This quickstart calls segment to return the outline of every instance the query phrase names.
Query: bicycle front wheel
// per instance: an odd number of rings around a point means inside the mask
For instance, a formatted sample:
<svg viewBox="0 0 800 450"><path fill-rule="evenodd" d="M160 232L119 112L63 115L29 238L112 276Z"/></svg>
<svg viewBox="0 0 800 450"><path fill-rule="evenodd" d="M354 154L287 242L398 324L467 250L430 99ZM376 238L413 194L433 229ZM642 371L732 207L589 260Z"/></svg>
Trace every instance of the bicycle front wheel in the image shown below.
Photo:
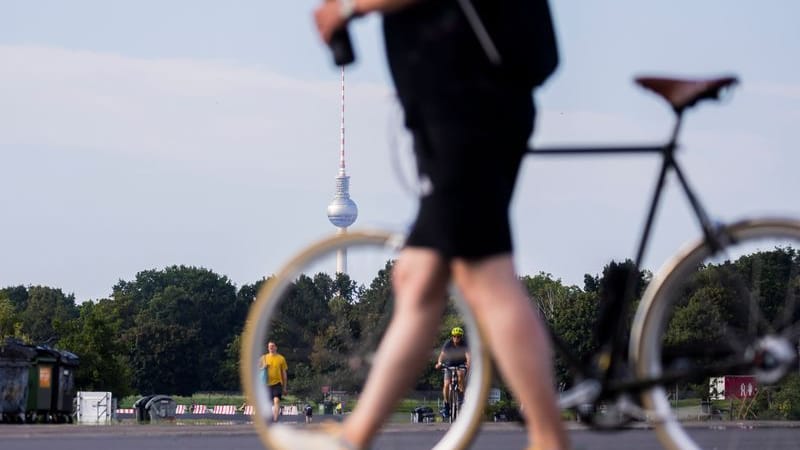
<svg viewBox="0 0 800 450"><path fill-rule="evenodd" d="M722 228L717 232L723 248L715 252L704 239L688 245L662 267L649 284L633 322L630 349L637 377L643 380L665 380L643 392L641 398L659 439L666 448L674 450L693 450L701 448L685 425L686 420L730 418L735 420L770 419L797 419L793 410L781 406L781 397L797 394L798 376L797 357L800 331L800 221L789 219L758 219L739 222ZM769 448L768 433L764 433L764 448Z"/></svg>
<svg viewBox="0 0 800 450"><path fill-rule="evenodd" d="M459 397L458 396L458 391L451 386L449 393L448 403L450 408L449 415L449 420L451 424L457 419L459 411L458 404Z"/></svg>
<svg viewBox="0 0 800 450"><path fill-rule="evenodd" d="M301 252L262 286L248 316L241 348L241 377L247 400L253 405L254 423L263 444L268 448L278 450L321 447L322 442L308 437L320 435L323 422L346 417L364 385L380 341L390 321L394 302L391 281L391 268L403 241L402 236L382 231L349 231L319 241ZM462 449L468 446L481 422L490 382L489 355L476 320L459 296L454 294L448 311L449 319L461 323L469 340L473 367L473 377L466 387L472 402L465 406L461 416L434 447L438 450ZM281 401L290 414L283 415L277 424L272 423L272 399L259 366L268 341L274 341L289 364L289 395ZM297 416L290 415L295 409L298 405L313 404L324 415L313 425L301 424ZM438 355L438 342L409 342L421 352L429 352L433 361ZM344 415L332 415L332 405L344 403ZM392 420L408 417L407 412L395 414ZM345 262L348 274L339 272Z"/></svg>

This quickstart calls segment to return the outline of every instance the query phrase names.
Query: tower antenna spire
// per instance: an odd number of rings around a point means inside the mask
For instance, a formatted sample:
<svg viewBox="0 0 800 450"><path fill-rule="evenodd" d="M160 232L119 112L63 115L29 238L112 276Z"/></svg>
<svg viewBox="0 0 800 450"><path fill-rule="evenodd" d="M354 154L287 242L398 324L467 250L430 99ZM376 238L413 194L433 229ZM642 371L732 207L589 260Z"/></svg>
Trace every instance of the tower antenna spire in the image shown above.
<svg viewBox="0 0 800 450"><path fill-rule="evenodd" d="M339 171L341 175L345 175L345 74L344 65L341 68L341 111L340 134L340 146Z"/></svg>

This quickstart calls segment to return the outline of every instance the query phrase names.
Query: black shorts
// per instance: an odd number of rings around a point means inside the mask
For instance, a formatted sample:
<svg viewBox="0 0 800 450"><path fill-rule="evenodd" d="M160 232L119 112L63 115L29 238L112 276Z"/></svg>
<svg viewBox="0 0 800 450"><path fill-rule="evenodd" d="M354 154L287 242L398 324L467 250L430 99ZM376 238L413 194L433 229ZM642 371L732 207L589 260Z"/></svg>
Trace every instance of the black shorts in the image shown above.
<svg viewBox="0 0 800 450"><path fill-rule="evenodd" d="M384 15L384 34L391 73L405 113L406 125L412 134L422 192L418 214L407 242L409 246L435 249L448 260L455 257L475 259L511 252L512 246L509 218L509 207L520 165L533 129L534 109L530 84L514 78L513 72L499 68L490 63L455 1L418 2L402 12Z"/></svg>
<svg viewBox="0 0 800 450"><path fill-rule="evenodd" d="M513 247L509 217L509 207L522 159L528 147L528 142L533 128L534 108L530 90L462 81L434 98L420 102L412 100L403 101L408 129L412 132L422 194L418 213L407 243L410 246L435 249L447 259L456 257L475 259L511 252Z"/></svg>
<svg viewBox="0 0 800 450"><path fill-rule="evenodd" d="M269 385L268 387L270 391L271 397L271 398L275 398L282 399L283 388L281 383L277 383L279 384Z"/></svg>

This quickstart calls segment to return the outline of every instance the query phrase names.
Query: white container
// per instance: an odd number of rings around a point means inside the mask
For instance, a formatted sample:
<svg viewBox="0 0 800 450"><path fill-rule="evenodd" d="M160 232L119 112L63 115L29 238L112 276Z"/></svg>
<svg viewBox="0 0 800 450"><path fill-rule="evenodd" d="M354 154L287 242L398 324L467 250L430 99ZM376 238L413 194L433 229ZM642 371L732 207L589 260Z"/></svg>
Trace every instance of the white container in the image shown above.
<svg viewBox="0 0 800 450"><path fill-rule="evenodd" d="M112 392L78 392L76 399L76 419L78 423L85 424L110 424L113 416L114 408L112 401Z"/></svg>

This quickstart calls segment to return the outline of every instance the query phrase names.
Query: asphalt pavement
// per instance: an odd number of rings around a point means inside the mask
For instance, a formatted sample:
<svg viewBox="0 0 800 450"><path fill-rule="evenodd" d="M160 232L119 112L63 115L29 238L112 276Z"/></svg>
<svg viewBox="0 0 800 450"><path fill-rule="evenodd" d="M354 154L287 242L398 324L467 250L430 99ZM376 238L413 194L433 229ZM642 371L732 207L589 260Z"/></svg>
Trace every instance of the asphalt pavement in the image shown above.
<svg viewBox="0 0 800 450"><path fill-rule="evenodd" d="M186 449L197 450L263 450L251 423L193 424L177 422L173 424L136 425L127 423L108 425L0 425L0 450L75 450L98 449L127 450L159 449L170 450ZM795 450L800 448L800 427L794 422L719 422L689 423L690 432L706 449L723 450L757 449L762 450ZM592 431L576 424L568 424L570 436L576 450L614 450L621 449L654 450L662 449L652 430L645 426L612 432ZM430 449L447 429L447 424L409 424L389 424L379 435L373 448L380 450ZM525 447L526 439L523 429L515 423L485 423L471 448L490 450L518 450Z"/></svg>

